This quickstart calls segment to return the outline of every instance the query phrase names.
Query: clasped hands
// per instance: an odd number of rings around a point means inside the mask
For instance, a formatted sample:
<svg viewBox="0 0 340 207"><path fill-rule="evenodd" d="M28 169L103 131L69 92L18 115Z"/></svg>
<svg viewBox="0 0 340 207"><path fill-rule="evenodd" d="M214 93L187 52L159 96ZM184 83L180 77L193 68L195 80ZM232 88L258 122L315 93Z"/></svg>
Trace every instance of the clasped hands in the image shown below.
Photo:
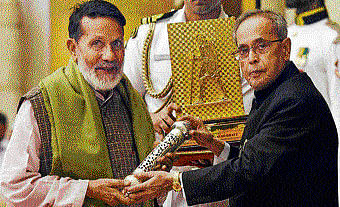
<svg viewBox="0 0 340 207"><path fill-rule="evenodd" d="M146 191L139 191L138 194L127 194L125 188L132 187L129 182L124 182L124 180L116 179L98 179L96 180L90 180L88 186L86 194L87 197L96 199L102 201L111 206L116 206L122 204L127 205L131 205L137 203L146 202L144 201L150 200L158 195L153 191L156 190L157 192L157 188L147 187L152 192L152 196L144 196ZM137 177L141 180L144 179L141 175ZM164 185L161 182L160 185ZM157 172L159 171L154 171Z"/></svg>
<svg viewBox="0 0 340 207"><path fill-rule="evenodd" d="M96 199L102 201L111 206L115 206L120 204L129 205L146 201L147 200L135 199L126 195L124 188L130 187L130 183L126 182L120 179L99 179L95 180L90 180L88 184L86 195L87 197ZM173 162L176 157L176 155L172 153L169 153L164 156L158 159L155 166L154 170L163 170L170 171ZM139 179L142 180L142 178Z"/></svg>

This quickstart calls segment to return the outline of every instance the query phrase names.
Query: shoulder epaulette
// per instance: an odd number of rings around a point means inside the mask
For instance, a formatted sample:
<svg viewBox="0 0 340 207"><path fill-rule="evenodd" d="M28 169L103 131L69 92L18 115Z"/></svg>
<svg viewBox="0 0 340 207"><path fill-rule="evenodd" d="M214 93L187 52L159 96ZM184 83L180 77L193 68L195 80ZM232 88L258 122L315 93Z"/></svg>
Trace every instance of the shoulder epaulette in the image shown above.
<svg viewBox="0 0 340 207"><path fill-rule="evenodd" d="M144 24L155 23L160 20L173 16L176 12L178 10L171 10L171 11L166 13L153 15L154 16L146 17L141 19L141 24Z"/></svg>
<svg viewBox="0 0 340 207"><path fill-rule="evenodd" d="M161 14L157 14L149 17L142 18L140 24L146 24L155 23L160 20L171 17L172 16L179 10L175 9L174 9L169 12ZM137 35L139 26L138 25L132 32L130 36L132 39L136 37Z"/></svg>
<svg viewBox="0 0 340 207"><path fill-rule="evenodd" d="M338 34L336 38L333 42L335 44L336 44L340 43L340 25L333 21L329 20L327 23L328 26L337 32L337 34Z"/></svg>

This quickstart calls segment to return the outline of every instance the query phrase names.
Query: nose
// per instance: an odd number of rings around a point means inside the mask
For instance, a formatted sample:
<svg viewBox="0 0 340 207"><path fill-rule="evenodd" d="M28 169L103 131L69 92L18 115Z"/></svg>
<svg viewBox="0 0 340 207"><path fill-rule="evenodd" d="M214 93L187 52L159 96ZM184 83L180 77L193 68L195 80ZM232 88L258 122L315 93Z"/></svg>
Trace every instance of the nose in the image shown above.
<svg viewBox="0 0 340 207"><path fill-rule="evenodd" d="M116 51L112 50L111 46L107 46L103 51L102 55L102 59L106 61L109 61L110 62L116 59L117 58L116 55Z"/></svg>
<svg viewBox="0 0 340 207"><path fill-rule="evenodd" d="M250 49L248 58L248 62L251 64L258 62L258 58L259 58L258 54L253 50L255 49Z"/></svg>

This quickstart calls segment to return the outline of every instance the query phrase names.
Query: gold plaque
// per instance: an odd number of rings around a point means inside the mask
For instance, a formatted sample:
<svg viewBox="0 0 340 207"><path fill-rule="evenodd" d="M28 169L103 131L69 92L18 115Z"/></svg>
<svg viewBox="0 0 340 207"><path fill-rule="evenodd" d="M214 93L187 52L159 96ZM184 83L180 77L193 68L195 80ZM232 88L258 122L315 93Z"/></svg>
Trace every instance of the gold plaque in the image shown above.
<svg viewBox="0 0 340 207"><path fill-rule="evenodd" d="M238 62L231 53L237 49L232 37L232 31L235 21L234 17L223 19L219 19L168 24L168 28L171 62L173 86L173 102L182 107L183 111L182 115L191 115L199 118L203 120L211 131L219 138L226 141L236 141L240 139L242 135L245 121L243 103L240 72ZM190 140L182 146L194 146L196 143Z"/></svg>

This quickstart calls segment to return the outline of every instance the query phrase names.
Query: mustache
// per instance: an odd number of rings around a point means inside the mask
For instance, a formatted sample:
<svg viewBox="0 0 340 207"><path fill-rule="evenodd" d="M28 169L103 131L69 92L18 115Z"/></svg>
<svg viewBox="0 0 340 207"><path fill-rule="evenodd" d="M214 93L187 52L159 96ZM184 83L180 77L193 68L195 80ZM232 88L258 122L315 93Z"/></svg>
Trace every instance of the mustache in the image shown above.
<svg viewBox="0 0 340 207"><path fill-rule="evenodd" d="M97 63L99 64L95 65L95 69L98 70L117 70L121 67L118 63L117 61L113 61L111 62L105 62Z"/></svg>

